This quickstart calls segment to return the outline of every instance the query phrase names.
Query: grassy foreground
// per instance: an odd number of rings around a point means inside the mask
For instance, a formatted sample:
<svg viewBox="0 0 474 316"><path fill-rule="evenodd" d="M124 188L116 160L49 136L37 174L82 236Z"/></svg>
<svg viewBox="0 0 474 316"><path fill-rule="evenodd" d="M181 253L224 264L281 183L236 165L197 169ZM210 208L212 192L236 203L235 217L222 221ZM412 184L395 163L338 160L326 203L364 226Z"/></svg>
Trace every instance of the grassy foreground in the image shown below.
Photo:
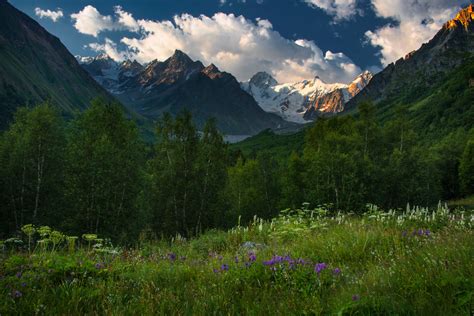
<svg viewBox="0 0 474 316"><path fill-rule="evenodd" d="M212 231L192 241L177 237L170 242L150 241L145 238L134 249L116 248L93 235L85 235L77 239L46 228L24 227L22 238L12 238L3 242L0 258L0 314L49 315L95 314L100 315L152 315L156 314L203 315L335 314L344 315L469 315L474 310L474 219L472 212L454 211L440 206L437 210L412 209L402 212L383 212L374 208L362 216L347 214L329 214L325 209L284 211L281 216L268 223L257 219L247 227L239 226L228 232Z"/></svg>

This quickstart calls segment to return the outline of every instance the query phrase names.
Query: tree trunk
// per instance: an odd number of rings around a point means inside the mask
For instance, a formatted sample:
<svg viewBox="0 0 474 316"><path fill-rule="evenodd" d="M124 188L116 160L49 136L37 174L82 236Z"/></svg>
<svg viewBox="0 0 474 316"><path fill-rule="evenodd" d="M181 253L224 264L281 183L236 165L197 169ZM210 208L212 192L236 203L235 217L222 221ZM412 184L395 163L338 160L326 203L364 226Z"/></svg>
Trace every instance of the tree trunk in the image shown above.
<svg viewBox="0 0 474 316"><path fill-rule="evenodd" d="M42 153L42 145L41 140L38 146L38 151L37 172L37 183L36 187L35 206L33 215L33 219L36 220L38 212L39 203L41 187L43 178L43 174L45 157Z"/></svg>

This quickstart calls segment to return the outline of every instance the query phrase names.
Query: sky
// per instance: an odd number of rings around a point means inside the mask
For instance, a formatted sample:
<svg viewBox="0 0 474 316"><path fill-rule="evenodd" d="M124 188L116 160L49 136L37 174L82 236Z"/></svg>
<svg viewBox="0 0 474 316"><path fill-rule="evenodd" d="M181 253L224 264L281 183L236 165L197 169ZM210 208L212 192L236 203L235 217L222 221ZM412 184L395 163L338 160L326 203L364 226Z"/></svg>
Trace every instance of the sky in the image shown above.
<svg viewBox="0 0 474 316"><path fill-rule="evenodd" d="M275 77L280 83L291 82L318 77L329 83L339 82L348 83L364 70L376 72L419 47L433 37L446 21L453 18L462 7L472 2L463 0L127 0L9 0L13 5L33 18L50 32L58 37L74 55L93 56L105 52L115 60L134 59L144 64L155 59L165 60L178 48L193 58L207 64L213 63L222 70L232 73L239 81L246 81L259 71L266 71Z"/></svg>

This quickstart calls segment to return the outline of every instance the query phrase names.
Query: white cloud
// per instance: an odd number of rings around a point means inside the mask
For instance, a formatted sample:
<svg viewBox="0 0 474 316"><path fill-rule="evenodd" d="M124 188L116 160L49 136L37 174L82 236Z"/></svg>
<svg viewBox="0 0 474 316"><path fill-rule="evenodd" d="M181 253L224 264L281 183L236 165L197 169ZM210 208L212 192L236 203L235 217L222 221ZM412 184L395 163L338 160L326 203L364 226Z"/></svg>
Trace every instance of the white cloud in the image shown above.
<svg viewBox="0 0 474 316"><path fill-rule="evenodd" d="M115 12L117 16L118 20L117 21L118 26L116 27L119 29L124 29L136 32L137 31L139 30L139 25L137 22L130 13L124 11L121 6L116 6L115 8Z"/></svg>
<svg viewBox="0 0 474 316"><path fill-rule="evenodd" d="M104 44L93 44L93 48L97 51L109 51L113 53L115 59L120 59L125 57L134 58L143 63L149 62L155 59L164 60L171 56L176 48L186 52L191 58L201 61L205 64L213 63L223 70L231 73L241 80L246 80L259 71L266 71L272 74L281 82L287 82L312 78L317 75L328 82L349 82L360 73L361 69L342 53L322 52L313 41L303 40L294 41L286 39L274 30L270 21L263 19L252 21L243 17L230 14L218 13L211 17L203 15L196 17L186 14L175 16L173 21L134 20L140 28L136 37L125 37L121 39L122 45L126 46L127 53L117 51L117 47L110 40Z"/></svg>
<svg viewBox="0 0 474 316"><path fill-rule="evenodd" d="M335 21L348 20L361 12L357 8L357 0L303 0L311 6L316 7L323 10L328 14L334 17Z"/></svg>
<svg viewBox="0 0 474 316"><path fill-rule="evenodd" d="M396 25L389 24L383 27L373 31L367 31L366 35L371 45L381 48L381 60L382 64L387 65L406 55L410 52L419 48L421 44L430 40L443 25L447 21L455 16L456 13L466 1L448 0L371 0L375 12L379 17L394 19L397 23Z"/></svg>
<svg viewBox="0 0 474 316"><path fill-rule="evenodd" d="M35 9L35 15L42 19L45 18L50 19L54 22L56 22L61 18L64 16L62 9L58 8L56 11L48 10L50 9L44 10L38 7L36 8Z"/></svg>
<svg viewBox="0 0 474 316"><path fill-rule="evenodd" d="M108 31L127 30L135 32L139 30L139 26L137 22L130 13L124 11L121 6L115 6L114 9L116 19L114 20L111 15L103 16L94 6L88 5L77 13L72 14L71 17L74 21L74 27L81 33L97 37L101 32Z"/></svg>
<svg viewBox="0 0 474 316"><path fill-rule="evenodd" d="M105 30L111 30L115 29L115 25L113 21L111 16L105 16L101 15L97 9L91 5L87 5L87 6L77 13L72 14L71 18L75 21L74 26L80 33L91 35L97 37L99 33Z"/></svg>
<svg viewBox="0 0 474 316"><path fill-rule="evenodd" d="M126 52L120 52L117 48L117 46L115 42L108 38L105 38L105 42L103 44L95 43L90 43L87 47L96 52L104 53L106 54L111 58L115 60L122 60L128 57Z"/></svg>

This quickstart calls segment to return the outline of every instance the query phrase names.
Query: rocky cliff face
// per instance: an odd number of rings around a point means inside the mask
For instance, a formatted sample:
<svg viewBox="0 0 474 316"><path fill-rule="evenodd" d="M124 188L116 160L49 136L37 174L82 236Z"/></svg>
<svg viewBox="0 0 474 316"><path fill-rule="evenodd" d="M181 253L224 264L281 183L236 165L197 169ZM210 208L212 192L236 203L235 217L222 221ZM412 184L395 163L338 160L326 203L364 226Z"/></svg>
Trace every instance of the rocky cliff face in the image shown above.
<svg viewBox="0 0 474 316"><path fill-rule="evenodd" d="M438 83L445 74L462 65L467 59L472 57L474 53L474 42L473 5L471 5L459 12L455 19L448 21L432 40L427 43L422 45L420 49L411 53L386 67L383 71L374 76L370 82L357 96L350 100L346 106L346 111L351 111L361 102L368 100L376 102L386 99L389 99L406 93L419 94Z"/></svg>

